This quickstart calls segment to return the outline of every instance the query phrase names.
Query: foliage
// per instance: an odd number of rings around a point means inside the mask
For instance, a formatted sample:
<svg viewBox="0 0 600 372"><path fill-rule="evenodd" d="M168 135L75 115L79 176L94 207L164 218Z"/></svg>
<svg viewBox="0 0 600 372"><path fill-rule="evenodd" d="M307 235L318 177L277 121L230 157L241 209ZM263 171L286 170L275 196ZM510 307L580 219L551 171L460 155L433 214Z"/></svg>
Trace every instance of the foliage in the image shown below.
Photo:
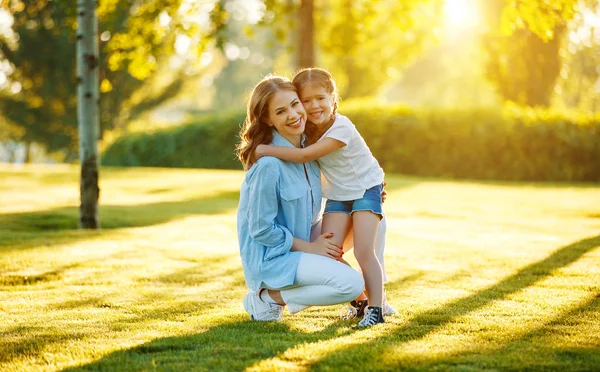
<svg viewBox="0 0 600 372"><path fill-rule="evenodd" d="M515 31L511 36L486 35L483 42L489 58L487 64L487 76L496 86L499 93L503 99L521 104L535 106L549 106L557 77L561 69L559 52L562 38L564 34L564 27L552 31L556 38L546 41L540 38L531 31L527 29Z"/></svg>
<svg viewBox="0 0 600 372"><path fill-rule="evenodd" d="M487 69L489 78L496 86L503 99L530 106L549 106L551 97L560 68L560 49L567 22L572 19L576 11L578 0L563 0L550 2L542 0L488 0L480 2L484 6L491 29L483 39L482 45L488 56Z"/></svg>
<svg viewBox="0 0 600 372"><path fill-rule="evenodd" d="M319 56L315 64L330 70L336 78L342 97L347 98L372 95L385 83L399 74L398 69L410 62L432 39L436 28L431 25L439 18L442 1L434 0L401 1L393 0L368 1L364 0L356 1L345 0L323 1L315 0L315 8L314 12L316 43ZM285 41L292 50L296 50L297 42L292 36L297 28L296 16L298 8L296 3L283 0L269 0L265 2L268 12L264 22L273 28L281 41Z"/></svg>
<svg viewBox="0 0 600 372"><path fill-rule="evenodd" d="M580 12L575 15L573 20L569 23L568 36L565 40L566 46L562 48L561 53L563 63L556 90L557 94L553 104L588 111L597 111L600 106L600 61L600 33L597 26L586 21L587 16L600 13L600 4L594 1L593 4L580 4Z"/></svg>
<svg viewBox="0 0 600 372"><path fill-rule="evenodd" d="M502 13L501 26L501 31L507 35L511 35L515 30L524 29L528 29L543 41L548 41L554 38L558 38L555 31L564 27L566 21L571 20L576 12L579 0L555 0L551 1L539 0L504 0L506 3Z"/></svg>
<svg viewBox="0 0 600 372"><path fill-rule="evenodd" d="M285 49L276 43L275 37L271 29L263 27L258 28L249 26L245 20L239 21L234 18L227 23L227 28L223 30L222 35L227 41L224 46L226 54L228 48L233 48L237 52L215 78L213 84L215 90L214 101L220 110L230 107L240 107L244 105L246 96L253 85L257 83L261 78L275 70L274 64L278 54L286 53ZM269 47L264 46L269 43Z"/></svg>
<svg viewBox="0 0 600 372"><path fill-rule="evenodd" d="M489 109L455 110L450 109L430 110L416 110L398 106L386 106L372 102L357 102L350 105L342 105L341 111L353 121L386 172L461 178L506 180L581 181L600 182L600 143L597 139L600 133L600 118L582 115L574 116L550 110L523 108L508 105L505 111ZM244 117L244 113L231 113L227 115L208 116L177 128L164 130L151 134L138 134L121 137L104 151L102 162L106 165L188 167L241 169L233 153L240 125Z"/></svg>
<svg viewBox="0 0 600 372"><path fill-rule="evenodd" d="M386 85L377 97L386 102L401 102L413 107L459 108L466 109L477 107L488 107L502 104L494 87L486 78L484 68L484 54L481 49L480 40L472 35L472 30L464 29L446 37L444 41L422 53L411 65L402 71L401 78ZM344 103L351 101L344 99Z"/></svg>
<svg viewBox="0 0 600 372"><path fill-rule="evenodd" d="M373 104L344 107L342 112L352 119L386 172L396 172L428 176L499 180L582 181L600 182L600 143L597 139L600 132L600 116L570 115L551 110L525 108L509 105L502 111L493 109L453 110L413 110L402 107L386 107Z"/></svg>
<svg viewBox="0 0 600 372"><path fill-rule="evenodd" d="M140 2L133 2L125 0L109 0L99 2L98 12L101 37L101 114L100 120L102 131L122 126L142 113L173 97L181 89L185 76L179 72L169 74L170 82L164 85L159 82L161 76L154 73L169 62L168 57L173 55L175 41L178 35L195 35L190 44L196 56L203 51L209 41L218 37L218 31L223 25L219 8L205 4L189 5L187 11L182 0L155 0ZM0 54L9 61L14 69L9 78L13 82L18 82L22 88L18 94L4 91L0 110L9 120L27 131L22 141L45 143L49 151L66 150L68 154L75 155L77 142L75 47L75 5L69 0L25 2L18 0L4 0L0 5L11 13L14 23L12 27L13 35L0 37ZM214 16L204 29L200 29L197 23L189 18L204 5L205 14Z"/></svg>
<svg viewBox="0 0 600 372"><path fill-rule="evenodd" d="M318 14L316 23L319 46L324 56L323 62L339 83L341 96L345 98L368 96L376 94L379 88L393 78L398 76L401 68L413 60L433 38L433 34L436 30L435 23L440 18L441 1L434 0L406 1L388 0L376 2L364 1L337 0L326 4Z"/></svg>
<svg viewBox="0 0 600 372"><path fill-rule="evenodd" d="M339 315L344 306L315 307L294 315L285 312L283 322L251 322L241 303L246 292L236 233L236 208L244 171L114 168L103 168L103 230L85 233L76 229L77 166L27 166L16 168L0 164L0 347L2 371L275 371L286 370L349 371L363 365L386 371L595 371L600 363L598 348L600 327L600 239L598 235L600 187L596 185L466 182L387 175L388 198L384 205L387 221L385 264L389 280L386 286L388 300L401 314L372 329L357 329L355 321L339 321ZM344 256L357 268L352 252Z"/></svg>
<svg viewBox="0 0 600 372"><path fill-rule="evenodd" d="M230 112L204 116L187 124L178 127L159 130L152 133L135 133L120 137L103 152L101 163L105 165L138 166L213 168L238 169L242 168L234 153L235 145L239 141L238 134L246 113Z"/></svg>
<svg viewBox="0 0 600 372"><path fill-rule="evenodd" d="M15 41L5 38L0 40L0 54L14 66L14 70L10 77L11 81L20 83L21 90L17 95L6 91L1 93L0 110L9 121L25 129L25 133L20 139L26 142L40 141L46 144L50 152L65 148L74 150L77 131L75 70L74 21L68 9L51 2L43 0L33 3L13 2L14 31L17 36Z"/></svg>

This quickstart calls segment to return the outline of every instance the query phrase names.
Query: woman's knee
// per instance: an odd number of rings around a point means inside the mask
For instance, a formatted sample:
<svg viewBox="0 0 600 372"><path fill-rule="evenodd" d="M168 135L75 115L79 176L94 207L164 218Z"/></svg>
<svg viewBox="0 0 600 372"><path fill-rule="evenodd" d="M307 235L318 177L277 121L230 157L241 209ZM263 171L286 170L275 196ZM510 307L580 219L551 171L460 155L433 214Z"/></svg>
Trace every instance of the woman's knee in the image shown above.
<svg viewBox="0 0 600 372"><path fill-rule="evenodd" d="M356 298L364 291L365 285L362 275L353 269L348 269L351 270L346 276L342 286L340 288L340 295L344 296L344 301L350 301Z"/></svg>

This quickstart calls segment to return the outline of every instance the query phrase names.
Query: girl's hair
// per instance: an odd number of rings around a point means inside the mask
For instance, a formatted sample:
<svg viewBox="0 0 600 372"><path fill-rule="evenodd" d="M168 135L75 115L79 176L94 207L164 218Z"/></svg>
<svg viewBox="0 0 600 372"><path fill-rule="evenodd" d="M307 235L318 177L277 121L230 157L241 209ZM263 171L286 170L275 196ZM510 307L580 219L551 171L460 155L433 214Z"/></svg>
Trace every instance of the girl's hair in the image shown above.
<svg viewBox="0 0 600 372"><path fill-rule="evenodd" d="M299 92L305 87L309 85L315 85L323 87L327 93L331 95L334 101L332 115L335 115L337 111L339 98L337 91L335 82L332 77L332 76L327 70L319 68L305 68L298 71L292 80L292 82Z"/></svg>
<svg viewBox="0 0 600 372"><path fill-rule="evenodd" d="M284 77L272 75L267 75L264 79L259 82L253 89L247 104L247 115L240 131L240 142L236 147L236 153L246 171L254 164L255 160L254 152L258 145L263 144L270 144L273 138L272 128L267 123L269 113L268 111L270 102L277 92L282 91L292 91L297 92L296 87L292 84L290 80ZM315 132L316 126L307 123L305 131L307 134Z"/></svg>

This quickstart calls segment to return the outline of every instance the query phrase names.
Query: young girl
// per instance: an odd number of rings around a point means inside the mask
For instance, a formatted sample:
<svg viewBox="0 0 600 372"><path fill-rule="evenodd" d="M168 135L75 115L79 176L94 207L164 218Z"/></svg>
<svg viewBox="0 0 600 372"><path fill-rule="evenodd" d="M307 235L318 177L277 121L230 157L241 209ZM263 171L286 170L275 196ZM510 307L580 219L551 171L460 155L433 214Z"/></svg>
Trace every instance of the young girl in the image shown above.
<svg viewBox="0 0 600 372"><path fill-rule="evenodd" d="M358 326L366 327L384 322L382 307L383 297L383 279L381 266L374 251L374 246L379 224L383 215L381 196L384 172L351 121L346 117L337 113L337 96L335 84L330 73L325 70L317 68L303 69L294 77L292 82L299 90L299 96L308 114L308 120L317 126L316 143L304 148L290 148L262 145L258 146L256 152L257 157L272 156L289 161L301 163L317 160L325 179L323 185L323 195L327 200L323 218L322 231L333 232L332 242L341 247L352 225L354 238L354 253L363 273L370 304Z"/></svg>

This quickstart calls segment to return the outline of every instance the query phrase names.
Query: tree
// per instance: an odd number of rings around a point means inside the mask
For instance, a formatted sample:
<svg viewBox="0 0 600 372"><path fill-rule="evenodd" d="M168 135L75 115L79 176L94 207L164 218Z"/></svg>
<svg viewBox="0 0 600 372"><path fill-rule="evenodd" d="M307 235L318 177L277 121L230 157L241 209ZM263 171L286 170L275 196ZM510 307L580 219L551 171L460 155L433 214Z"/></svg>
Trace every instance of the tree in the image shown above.
<svg viewBox="0 0 600 372"><path fill-rule="evenodd" d="M99 167L98 142L99 120L99 95L98 68L99 64L98 29L98 24L96 12L96 0L77 0L77 58L78 110L79 148L81 169L80 186L80 211L79 224L80 228L96 229L100 227L98 211L99 188L98 183Z"/></svg>
<svg viewBox="0 0 600 372"><path fill-rule="evenodd" d="M202 2L198 3L179 0L149 0L142 2L123 0L103 0L98 5L97 12L101 33L99 69L101 110L100 115L100 134L116 127L125 128L129 121L173 97L178 93L187 77L181 71L193 64L209 43L219 39L220 32L228 19L221 3ZM12 36L0 36L0 57L9 62L12 71L7 78L21 89L16 93L7 88L1 93L0 114L16 126L23 128L26 132L19 140L44 144L50 153L63 153L63 160L70 161L77 157L77 139L75 51L76 8L71 0L39 0L34 2L18 0L0 0L0 8L10 13L13 19ZM181 70L163 68L171 73L168 84L161 84L162 75L155 73L168 64L175 51L176 39L183 36L190 38L190 60L182 64ZM194 18L200 13L208 19L202 28Z"/></svg>
<svg viewBox="0 0 600 372"><path fill-rule="evenodd" d="M55 8L52 3L41 0L33 5L20 2L2 2L3 8L11 12L13 16L12 35L0 38L0 57L10 63L12 73L7 77L12 84L4 90L0 102L0 109L2 116L15 125L23 129L24 133L16 139L20 141L45 143L50 152L68 148L74 152L76 148L75 140L77 135L76 116L75 73L75 51L73 47L75 38L73 30L74 22L66 21L75 15L75 9Z"/></svg>
<svg viewBox="0 0 600 372"><path fill-rule="evenodd" d="M62 149L73 150L76 134L74 123L78 123L81 171L80 190L81 203L79 224L81 228L99 228L98 208L99 190L98 184L99 166L98 146L99 128L99 72L100 60L98 37L97 0L78 0L76 9L67 1L40 0L26 3L19 0L2 0L0 10L10 11L13 16L14 34L0 40L0 54L10 62L14 70L9 79L23 88L11 94L4 91L0 111L12 122L25 128L27 135L20 137L27 141L38 141L47 143L50 150ZM113 28L112 42L106 44L107 71L102 82L106 93L113 91L110 87L117 82L120 92L130 93L140 87L157 67L157 56L168 56L172 54L175 36L184 29L199 37L197 53L206 46L205 33L184 24L185 18L169 27L172 17L183 17L181 10L182 2L174 0L155 0L137 3L121 0L105 0L98 11ZM214 37L224 23L223 11L219 5L210 13L213 27L207 32ZM162 102L177 85L177 81L155 98L147 100L145 107ZM128 72L120 75L127 81L111 80L110 72ZM77 60L77 79L70 79L74 74L72 60ZM77 45L77 58L71 58L73 54L73 39ZM73 118L77 101L77 121ZM159 20L161 28L152 22ZM75 22L78 30L74 38ZM77 98L73 92L77 85ZM117 98L116 106L122 102ZM110 32L105 39L111 39ZM30 48L33 44L40 48Z"/></svg>
<svg viewBox="0 0 600 372"><path fill-rule="evenodd" d="M549 106L555 83L561 68L560 57L560 50L567 23L575 14L578 0L560 0L551 2L540 0L482 0L490 29L483 39L483 47L487 55L487 77L496 87L503 99L533 106Z"/></svg>
<svg viewBox="0 0 600 372"><path fill-rule="evenodd" d="M265 0L267 10L265 24L272 28L281 41L285 41L297 54L296 68L318 65L328 68L334 75L342 96L345 98L372 95L386 82L417 55L433 37L435 29L432 25L439 16L443 0L381 0L377 1L359 0L298 1L282 0Z"/></svg>
<svg viewBox="0 0 600 372"><path fill-rule="evenodd" d="M562 66L556 89L555 104L578 109L596 112L599 107L600 89L600 44L599 26L593 22L586 22L586 18L600 13L600 4L594 0L590 0L580 3L580 11L569 24L569 37L565 39L566 45L562 51Z"/></svg>
<svg viewBox="0 0 600 372"><path fill-rule="evenodd" d="M562 38L565 30L564 26L557 27L553 30L554 38L545 41L528 29L517 30L511 36L488 36L484 38L484 45L488 55L487 66L487 77L495 86L503 99L531 106L549 106L556 80L561 68L559 52Z"/></svg>
<svg viewBox="0 0 600 372"><path fill-rule="evenodd" d="M300 7L298 13L298 19L299 23L297 37L298 41L297 60L296 67L299 69L309 67L314 67L315 63L315 53L314 22L314 0L300 0Z"/></svg>

